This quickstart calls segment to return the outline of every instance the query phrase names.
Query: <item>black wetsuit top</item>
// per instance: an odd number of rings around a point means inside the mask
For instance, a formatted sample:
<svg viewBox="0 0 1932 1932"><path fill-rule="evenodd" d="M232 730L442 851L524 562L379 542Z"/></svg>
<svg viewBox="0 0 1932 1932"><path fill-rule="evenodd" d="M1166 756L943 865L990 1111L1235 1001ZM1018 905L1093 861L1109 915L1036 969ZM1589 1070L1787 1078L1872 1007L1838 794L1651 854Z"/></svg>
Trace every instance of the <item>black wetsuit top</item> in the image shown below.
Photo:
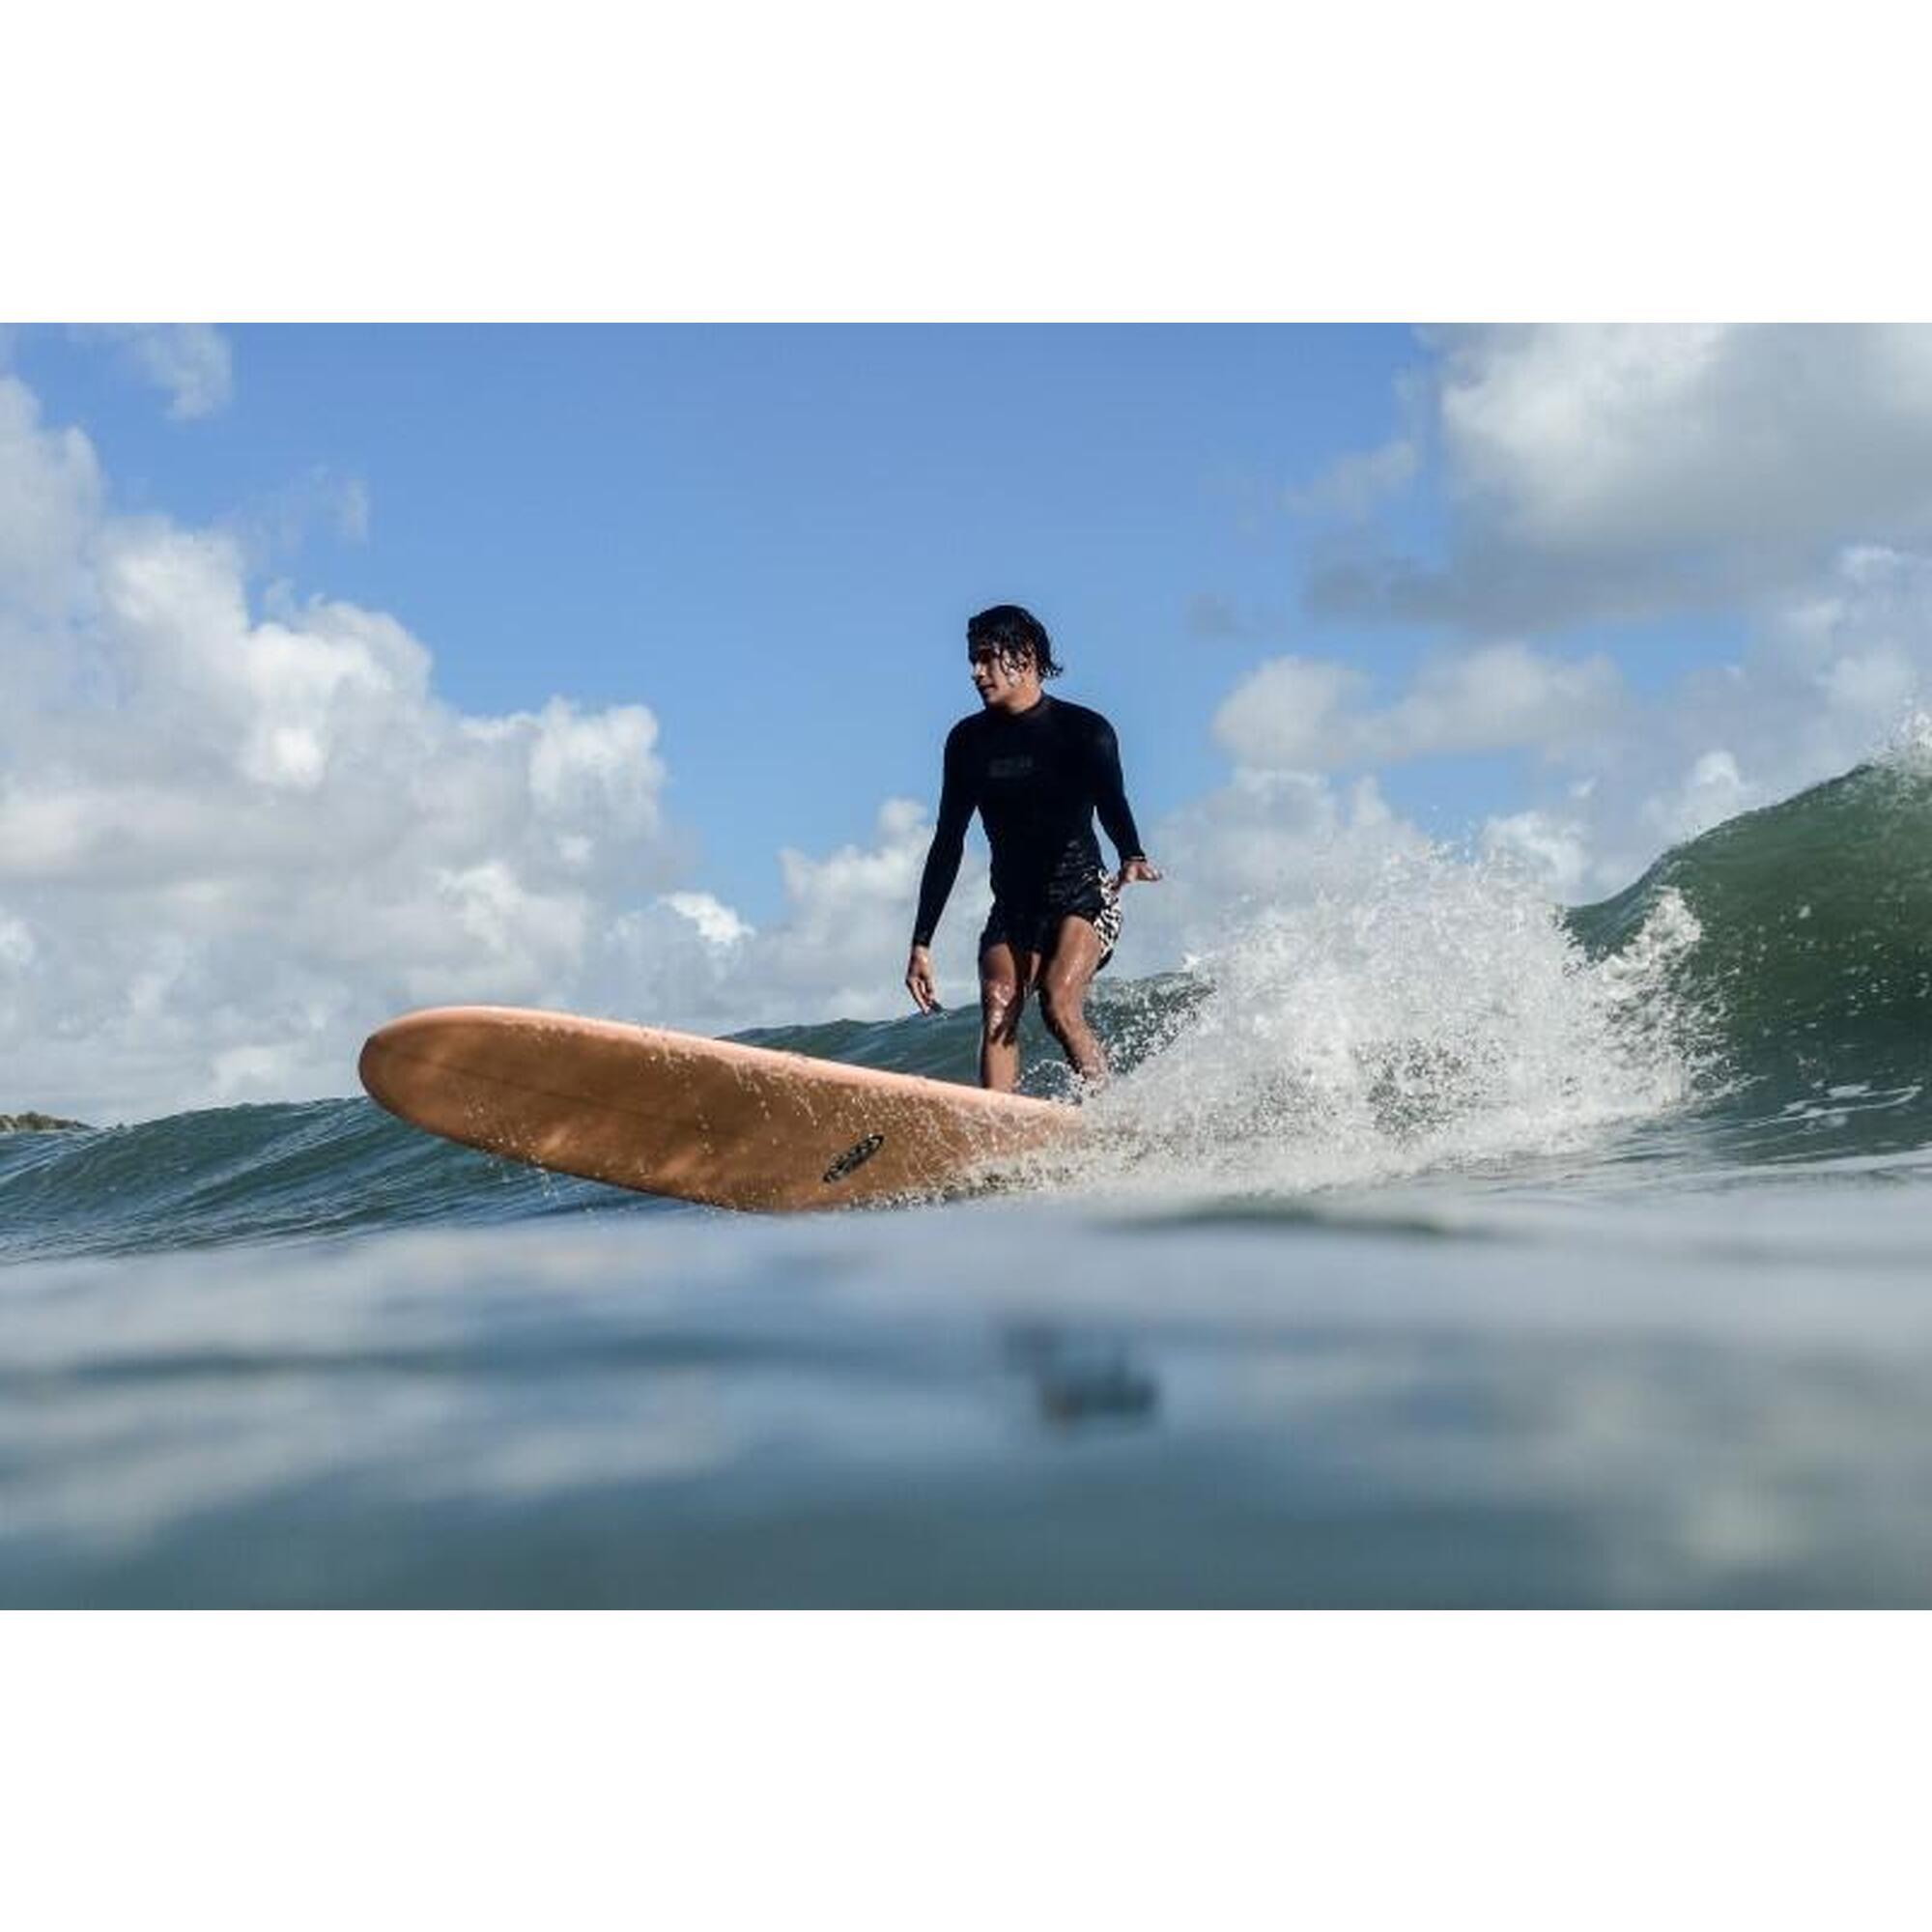
<svg viewBox="0 0 1932 1932"><path fill-rule="evenodd" d="M959 721L947 738L938 821L922 880L913 944L929 945L961 862L965 832L977 807L989 838L994 900L1009 908L1039 909L1086 889L1102 867L1092 822L1095 810L1122 863L1144 855L1124 793L1115 732L1105 718L1091 709L1044 696L1022 715L990 708Z"/></svg>

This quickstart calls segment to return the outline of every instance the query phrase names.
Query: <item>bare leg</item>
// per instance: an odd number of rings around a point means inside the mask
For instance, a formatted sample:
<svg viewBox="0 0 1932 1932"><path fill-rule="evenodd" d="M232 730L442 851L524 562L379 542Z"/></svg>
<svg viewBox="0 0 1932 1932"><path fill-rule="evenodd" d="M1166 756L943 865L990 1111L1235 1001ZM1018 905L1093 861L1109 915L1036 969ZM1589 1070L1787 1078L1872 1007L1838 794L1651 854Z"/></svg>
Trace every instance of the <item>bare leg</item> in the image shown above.
<svg viewBox="0 0 1932 1932"><path fill-rule="evenodd" d="M1038 973L1039 955L1030 952L1016 955L1009 946L1002 942L986 949L980 956L982 1020L980 1065L980 1085L995 1092L1011 1092L1017 1083L1019 1060L1017 1034L1025 1003Z"/></svg>
<svg viewBox="0 0 1932 1932"><path fill-rule="evenodd" d="M1084 1008L1086 994L1102 956L1099 940L1092 923L1072 914L1062 921L1039 984L1042 1018L1077 1073L1094 1087L1105 1083L1109 1070L1104 1053L1087 1022Z"/></svg>

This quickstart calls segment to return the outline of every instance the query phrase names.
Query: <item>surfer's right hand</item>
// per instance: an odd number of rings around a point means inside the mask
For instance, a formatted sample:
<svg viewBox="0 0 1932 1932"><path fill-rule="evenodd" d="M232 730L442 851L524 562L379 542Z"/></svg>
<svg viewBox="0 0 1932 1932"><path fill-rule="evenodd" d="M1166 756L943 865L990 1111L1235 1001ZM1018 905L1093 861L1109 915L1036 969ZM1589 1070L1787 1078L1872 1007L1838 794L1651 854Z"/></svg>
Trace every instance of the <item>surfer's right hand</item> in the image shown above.
<svg viewBox="0 0 1932 1932"><path fill-rule="evenodd" d="M916 1005L924 1012L940 1010L928 949L915 945L911 950L905 982Z"/></svg>

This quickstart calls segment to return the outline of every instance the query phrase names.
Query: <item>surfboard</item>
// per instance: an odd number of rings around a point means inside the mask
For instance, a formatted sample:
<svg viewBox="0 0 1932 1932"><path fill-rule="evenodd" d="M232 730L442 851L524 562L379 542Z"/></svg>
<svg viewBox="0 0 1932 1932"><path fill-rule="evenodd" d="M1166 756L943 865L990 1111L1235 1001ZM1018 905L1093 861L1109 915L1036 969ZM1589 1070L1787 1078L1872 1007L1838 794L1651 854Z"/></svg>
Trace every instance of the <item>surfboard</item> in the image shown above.
<svg viewBox="0 0 1932 1932"><path fill-rule="evenodd" d="M554 1171L717 1207L764 1211L829 1208L927 1196L966 1185L990 1167L1065 1141L1079 1130L1079 1114L1064 1105L681 1033L535 1009L474 1006L424 1009L391 1020L364 1042L357 1071L370 1096L400 1119L450 1140Z"/></svg>

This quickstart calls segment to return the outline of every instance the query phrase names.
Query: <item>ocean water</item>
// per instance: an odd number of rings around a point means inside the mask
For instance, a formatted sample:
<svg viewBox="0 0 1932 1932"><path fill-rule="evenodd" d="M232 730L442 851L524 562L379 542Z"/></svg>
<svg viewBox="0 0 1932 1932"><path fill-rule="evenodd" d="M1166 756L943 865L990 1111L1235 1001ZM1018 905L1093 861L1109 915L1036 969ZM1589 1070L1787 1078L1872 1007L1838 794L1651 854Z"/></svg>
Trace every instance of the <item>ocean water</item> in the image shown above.
<svg viewBox="0 0 1932 1932"><path fill-rule="evenodd" d="M1616 899L1561 912L1504 872L1440 853L1337 879L1310 900L1236 909L1224 945L1181 975L1100 986L1096 1016L1122 1076L1094 1102L1082 1150L950 1202L773 1221L658 1202L502 1163L413 1132L359 1098L201 1112L122 1128L0 1135L0 1605L1926 1605L1932 1591L1932 767L1904 752L1673 849ZM863 1064L971 1079L972 1014L748 1036ZM1036 1036L1027 1082L1050 1094L1064 1078Z"/></svg>

